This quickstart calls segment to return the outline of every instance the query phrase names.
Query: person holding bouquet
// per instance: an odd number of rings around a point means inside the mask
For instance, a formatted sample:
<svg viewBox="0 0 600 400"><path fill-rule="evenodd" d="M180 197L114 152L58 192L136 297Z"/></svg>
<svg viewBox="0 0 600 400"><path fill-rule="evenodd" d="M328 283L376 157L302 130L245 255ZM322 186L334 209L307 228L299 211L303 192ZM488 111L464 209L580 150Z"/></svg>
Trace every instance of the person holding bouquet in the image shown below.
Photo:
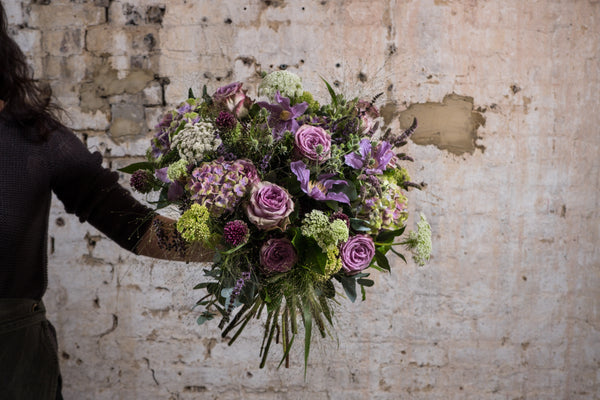
<svg viewBox="0 0 600 400"><path fill-rule="evenodd" d="M56 115L59 109L50 102L50 97L33 80L23 52L9 35L5 10L0 2L0 120L0 185L2 192L0 199L0 399L62 399L55 330L45 317L45 310L42 300L47 287L47 242L49 213L52 191L61 200L67 212L76 214L82 222L87 221L122 247L136 254L158 258L186 261L211 261L213 252L203 248L183 249L161 245L157 230L151 227L161 226L161 231L174 230L174 221L158 215L134 199L127 190L118 184L118 174L102 167L100 153L90 153L81 141L59 121Z"/></svg>

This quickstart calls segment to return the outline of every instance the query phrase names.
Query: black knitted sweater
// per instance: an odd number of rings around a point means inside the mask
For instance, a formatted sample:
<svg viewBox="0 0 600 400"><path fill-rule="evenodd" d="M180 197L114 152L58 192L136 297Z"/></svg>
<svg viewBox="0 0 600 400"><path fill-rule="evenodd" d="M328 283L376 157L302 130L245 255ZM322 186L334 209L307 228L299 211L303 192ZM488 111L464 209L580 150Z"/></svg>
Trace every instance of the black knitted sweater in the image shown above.
<svg viewBox="0 0 600 400"><path fill-rule="evenodd" d="M40 139L38 134L15 123L0 120L0 298L20 298L41 299L47 288L47 250L48 222L52 191L61 200L67 212L76 214L82 222L86 221L127 250L135 252L138 241L149 226L151 210L136 201L129 192L118 184L118 174L102 167L102 156L98 153L90 153L84 145L72 132L65 128L51 132L46 139Z"/></svg>

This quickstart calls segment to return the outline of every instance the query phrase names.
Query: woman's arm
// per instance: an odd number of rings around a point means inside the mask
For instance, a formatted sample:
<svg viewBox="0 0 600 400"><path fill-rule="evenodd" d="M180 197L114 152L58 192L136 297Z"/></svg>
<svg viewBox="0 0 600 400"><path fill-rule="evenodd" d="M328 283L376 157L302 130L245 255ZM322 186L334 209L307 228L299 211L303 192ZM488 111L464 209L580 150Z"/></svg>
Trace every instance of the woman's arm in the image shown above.
<svg viewBox="0 0 600 400"><path fill-rule="evenodd" d="M172 241L176 236L176 221L157 214L136 247L136 253L142 255L154 258L178 261L193 262L212 262L216 250L206 248L197 243L190 245L186 245Z"/></svg>

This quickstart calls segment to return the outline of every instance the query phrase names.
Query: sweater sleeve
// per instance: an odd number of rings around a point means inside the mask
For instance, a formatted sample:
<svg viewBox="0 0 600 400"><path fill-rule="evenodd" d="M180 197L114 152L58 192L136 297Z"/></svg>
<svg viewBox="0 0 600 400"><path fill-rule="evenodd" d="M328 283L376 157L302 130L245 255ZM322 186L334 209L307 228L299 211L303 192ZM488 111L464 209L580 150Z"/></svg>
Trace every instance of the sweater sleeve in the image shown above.
<svg viewBox="0 0 600 400"><path fill-rule="evenodd" d="M52 177L52 189L59 199L64 205L67 212L76 214L82 222L88 222L122 247L137 254L137 246L141 238L150 225L155 212L135 200L128 190L121 186L118 182L118 174L102 166L102 157L99 152L91 153L79 139L70 131L63 129L52 133L48 141L51 158L50 166Z"/></svg>

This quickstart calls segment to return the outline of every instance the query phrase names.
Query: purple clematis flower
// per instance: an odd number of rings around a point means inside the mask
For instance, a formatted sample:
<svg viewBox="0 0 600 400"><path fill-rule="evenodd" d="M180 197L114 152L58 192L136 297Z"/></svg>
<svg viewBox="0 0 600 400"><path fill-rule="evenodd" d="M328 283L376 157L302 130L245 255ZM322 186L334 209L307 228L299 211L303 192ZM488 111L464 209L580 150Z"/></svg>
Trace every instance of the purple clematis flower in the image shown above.
<svg viewBox="0 0 600 400"><path fill-rule="evenodd" d="M285 131L289 131L293 133L300 127L296 119L308 109L308 104L305 102L297 104L292 107L290 105L290 99L282 96L278 91L275 95L276 104L270 104L266 102L256 102L261 107L267 109L270 113L268 120L268 124L272 129L272 133L276 141L282 138Z"/></svg>
<svg viewBox="0 0 600 400"><path fill-rule="evenodd" d="M360 155L354 152L346 155L345 158L345 163L350 166L356 169L365 169L366 174L382 174L390 161L394 156L391 144L385 141L380 142L374 150L369 139L362 139L359 148Z"/></svg>
<svg viewBox="0 0 600 400"><path fill-rule="evenodd" d="M310 170L308 169L303 161L299 160L291 163L292 172L296 175L300 183L302 191L306 193L310 197L316 200L324 201L328 200L332 200L343 203L350 203L348 196L344 193L339 193L329 192L333 185L342 184L347 185L348 183L343 180L335 180L329 179L336 174L325 174L320 176L316 182L310 180Z"/></svg>

